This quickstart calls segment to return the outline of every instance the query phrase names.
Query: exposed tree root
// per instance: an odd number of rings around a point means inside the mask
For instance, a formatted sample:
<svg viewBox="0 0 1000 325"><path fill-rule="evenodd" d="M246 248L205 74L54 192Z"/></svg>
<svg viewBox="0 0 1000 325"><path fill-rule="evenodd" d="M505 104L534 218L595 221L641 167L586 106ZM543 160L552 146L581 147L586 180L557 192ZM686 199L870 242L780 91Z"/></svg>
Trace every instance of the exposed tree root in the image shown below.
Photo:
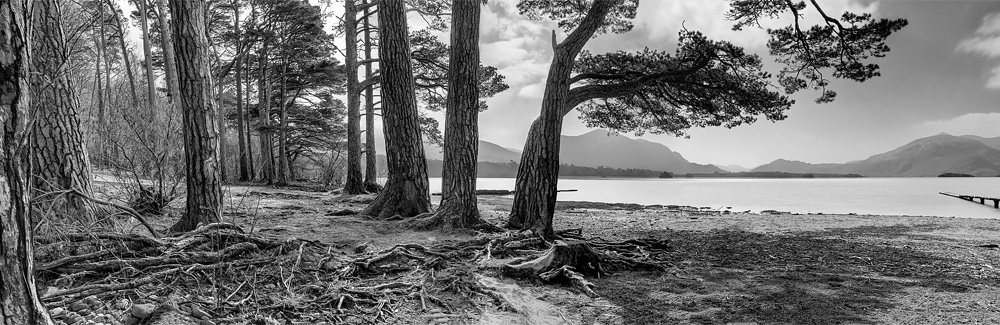
<svg viewBox="0 0 1000 325"><path fill-rule="evenodd" d="M478 272L499 271L504 275L537 280L549 283L565 283L595 297L594 285L585 277L603 275L615 269L665 269L665 253L670 249L661 242L640 240L621 242L562 240L550 243L529 232L507 232L482 235L472 240L443 242L432 245L402 244L381 251L365 252L348 248L342 249L307 241L275 238L245 233L238 227L222 223L205 225L189 233L160 239L131 235L105 234L75 234L45 239L48 244L41 247L43 257L39 267L41 282L59 287L43 299L52 306L62 306L84 297L95 296L106 300L141 299L149 294L194 297L210 303L212 315L219 315L220 321L251 318L257 312L279 318L337 322L390 322L399 304L418 304L422 309L437 308L447 311L465 311L487 305L502 309L511 308L503 296L476 280ZM94 247L84 253L64 252L66 245ZM76 256L57 256L61 252Z"/></svg>
<svg viewBox="0 0 1000 325"><path fill-rule="evenodd" d="M423 230L442 229L447 230L462 229L466 229L489 233L496 233L504 231L504 229L485 221L479 216L478 212L456 211L461 209L453 209L446 207L442 207L433 213L424 213L407 220L408 226L413 229Z"/></svg>

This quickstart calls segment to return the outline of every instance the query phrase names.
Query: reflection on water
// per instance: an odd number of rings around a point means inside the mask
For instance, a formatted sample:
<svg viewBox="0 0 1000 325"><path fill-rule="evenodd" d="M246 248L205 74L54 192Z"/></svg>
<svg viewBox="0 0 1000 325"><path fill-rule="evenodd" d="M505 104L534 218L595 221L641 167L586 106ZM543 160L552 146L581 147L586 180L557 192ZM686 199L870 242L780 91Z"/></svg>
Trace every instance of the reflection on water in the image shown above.
<svg viewBox="0 0 1000 325"><path fill-rule="evenodd" d="M584 201L697 206L718 209L729 207L734 211L750 210L756 212L769 209L799 213L841 213L967 217L982 218L1000 218L1000 210L937 194L944 192L994 197L1000 197L1000 178L877 178L843 179L616 179L607 178L587 179L559 179L559 189L577 189L577 192L559 193L559 201ZM514 178L480 178L477 185L478 189L514 189ZM440 192L440 178L431 178L431 192Z"/></svg>

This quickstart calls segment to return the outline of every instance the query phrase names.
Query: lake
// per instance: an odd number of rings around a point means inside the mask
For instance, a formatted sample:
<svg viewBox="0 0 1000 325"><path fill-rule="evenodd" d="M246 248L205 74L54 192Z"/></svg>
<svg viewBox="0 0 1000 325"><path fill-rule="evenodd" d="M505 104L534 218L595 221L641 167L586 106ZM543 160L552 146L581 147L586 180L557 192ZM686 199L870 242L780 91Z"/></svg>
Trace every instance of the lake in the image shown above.
<svg viewBox="0 0 1000 325"><path fill-rule="evenodd" d="M738 179L676 178L672 179L564 178L559 180L559 189L575 189L579 191L559 193L558 201L592 201L596 202L674 205L682 205L723 209L730 207L732 211L750 211L774 210L800 213L905 215L922 216L947 216L981 218L1000 218L1000 209L937 194L943 192L992 197L1000 197L1000 177L985 178L873 178L821 179ZM480 178L477 183L478 189L496 189L513 190L515 178ZM441 178L431 178L431 192L440 192Z"/></svg>

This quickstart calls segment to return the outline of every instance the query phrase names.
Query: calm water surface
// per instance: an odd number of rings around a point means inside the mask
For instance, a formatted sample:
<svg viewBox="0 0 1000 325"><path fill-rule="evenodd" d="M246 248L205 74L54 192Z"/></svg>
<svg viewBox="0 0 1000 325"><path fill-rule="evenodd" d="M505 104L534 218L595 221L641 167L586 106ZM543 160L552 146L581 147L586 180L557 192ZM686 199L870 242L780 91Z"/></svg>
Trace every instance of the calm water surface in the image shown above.
<svg viewBox="0 0 1000 325"><path fill-rule="evenodd" d="M734 211L750 210L756 212L769 209L799 213L845 213L925 216L948 216L982 218L1000 218L1000 210L985 206L937 194L947 192L1000 198L1000 177L988 178L870 178L848 179L648 179L578 178L559 179L559 189L577 189L579 191L559 193L559 201L592 201L596 202L677 205L684 205L722 209L729 207ZM480 178L477 187L481 189L514 189L514 178ZM441 178L431 178L431 192L440 192Z"/></svg>

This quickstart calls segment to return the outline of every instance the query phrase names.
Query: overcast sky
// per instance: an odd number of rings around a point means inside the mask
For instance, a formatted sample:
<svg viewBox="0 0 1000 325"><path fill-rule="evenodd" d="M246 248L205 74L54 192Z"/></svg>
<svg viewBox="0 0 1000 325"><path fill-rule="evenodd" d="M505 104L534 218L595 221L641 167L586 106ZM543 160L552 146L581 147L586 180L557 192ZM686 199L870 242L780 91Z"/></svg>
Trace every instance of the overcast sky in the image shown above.
<svg viewBox="0 0 1000 325"><path fill-rule="evenodd" d="M788 113L788 119L774 123L765 121L732 129L716 128L690 130L690 139L646 134L641 138L663 143L693 162L752 167L781 158L817 163L857 160L895 148L917 138L947 132L955 135L972 134L988 137L1000 137L1000 1L879 1L821 0L827 12L872 12L876 17L907 18L911 25L889 39L890 54L878 62L882 67L882 77L865 83L834 82L833 87L838 93L837 101L829 104L813 104L817 93L805 91L795 96L797 102ZM518 14L515 0L491 0L483 12L481 30L482 60L484 64L496 66L506 77L511 89L489 100L490 109L480 116L481 139L512 148L522 148L531 121L538 116L544 79L551 56L550 34L555 24L544 21L531 21ZM726 0L642 0L633 32L621 35L603 35L591 41L585 49L595 52L649 48L672 50L682 23L689 29L701 31L712 38L731 41L765 56L767 62L774 62L765 54L766 33L758 30L734 31L722 15L728 8ZM562 132L566 135L578 135L589 131L573 112L567 118ZM815 19L816 14L806 11L807 19ZM565 36L560 30L559 40Z"/></svg>

